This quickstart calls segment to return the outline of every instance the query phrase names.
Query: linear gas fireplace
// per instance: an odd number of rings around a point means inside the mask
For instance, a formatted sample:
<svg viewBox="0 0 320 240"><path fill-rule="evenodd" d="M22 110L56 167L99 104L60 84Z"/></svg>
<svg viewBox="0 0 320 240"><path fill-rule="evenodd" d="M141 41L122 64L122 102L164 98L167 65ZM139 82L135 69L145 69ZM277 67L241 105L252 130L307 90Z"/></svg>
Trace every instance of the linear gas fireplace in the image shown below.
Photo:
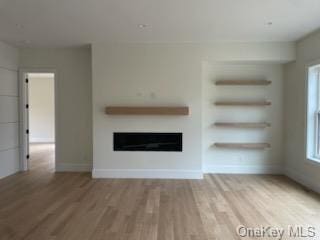
<svg viewBox="0 0 320 240"><path fill-rule="evenodd" d="M113 135L113 143L114 151L161 151L178 152L182 152L182 133L158 133L136 132L115 132Z"/></svg>

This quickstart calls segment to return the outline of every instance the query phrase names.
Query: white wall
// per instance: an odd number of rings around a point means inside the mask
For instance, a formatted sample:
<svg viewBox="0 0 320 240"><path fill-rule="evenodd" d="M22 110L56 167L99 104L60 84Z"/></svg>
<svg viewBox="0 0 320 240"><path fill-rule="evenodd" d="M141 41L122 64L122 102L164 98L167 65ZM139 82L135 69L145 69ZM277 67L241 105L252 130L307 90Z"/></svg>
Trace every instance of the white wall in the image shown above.
<svg viewBox="0 0 320 240"><path fill-rule="evenodd" d="M51 49L22 49L20 52L20 68L52 69L56 70L57 89L56 94L58 109L56 113L57 117L56 162L56 167L58 171L64 171L68 170L77 171L86 171L91 170L92 162L92 138L91 83L91 49L86 47L84 48Z"/></svg>
<svg viewBox="0 0 320 240"><path fill-rule="evenodd" d="M206 172L225 173L260 173L275 173L282 172L283 168L283 146L282 131L283 127L282 120L283 79L282 72L282 65L278 64L256 63L243 64L231 63L221 63L213 64L205 63L203 67L204 74L203 85L203 153L204 169ZM271 144L271 148L266 150L250 150L228 149L219 148L212 146L216 142L266 142ZM272 84L267 86L216 86L215 81L225 79L263 79L272 81ZM272 102L272 106L262 107L231 107L215 106L213 102L221 100L249 101L260 100L267 100ZM214 126L214 122L270 122L272 126L264 129L234 128L218 127Z"/></svg>
<svg viewBox="0 0 320 240"><path fill-rule="evenodd" d="M30 142L40 143L47 142L51 143L55 141L54 138L54 100L54 77L47 76L49 77L34 74L28 77L29 81L28 88L29 86L29 132Z"/></svg>
<svg viewBox="0 0 320 240"><path fill-rule="evenodd" d="M297 60L285 66L285 107L285 150L286 156L285 156L287 172L288 175L298 181L320 192L319 181L320 183L320 164L306 160L306 146L305 142L306 120L306 68L308 64L316 60L320 60L320 32L317 32L301 40L297 44Z"/></svg>
<svg viewBox="0 0 320 240"><path fill-rule="evenodd" d="M17 49L0 42L0 178L7 176L16 172L19 170L19 129L18 102L18 53Z"/></svg>
<svg viewBox="0 0 320 240"><path fill-rule="evenodd" d="M93 119L94 167L93 176L98 177L161 177L192 178L199 177L203 167L202 158L203 153L202 144L202 126L203 104L202 81L205 74L202 66L203 62L218 62L222 63L233 62L266 62L281 63L294 60L295 54L294 45L290 43L237 43L224 44L219 43L211 45L176 44L123 44L115 45L93 44ZM184 153L124 152L112 152L112 135L113 131L182 131L184 135ZM191 114L185 117L133 116L108 116L103 112L106 105L189 105ZM271 138L274 140L280 136L274 147L275 151L254 160L255 164L280 164L281 153L278 149L281 145L282 131ZM261 70L268 73L276 82L274 86L281 87L281 70L279 66L270 67L264 66ZM279 103L279 106L275 105L274 109L279 112L281 108L281 88L275 94L275 103ZM281 118L271 117L270 120L274 121L275 127L272 133L279 129ZM248 164L252 165L253 163L249 158ZM209 159L205 164L212 164ZM277 148L277 143L281 144Z"/></svg>

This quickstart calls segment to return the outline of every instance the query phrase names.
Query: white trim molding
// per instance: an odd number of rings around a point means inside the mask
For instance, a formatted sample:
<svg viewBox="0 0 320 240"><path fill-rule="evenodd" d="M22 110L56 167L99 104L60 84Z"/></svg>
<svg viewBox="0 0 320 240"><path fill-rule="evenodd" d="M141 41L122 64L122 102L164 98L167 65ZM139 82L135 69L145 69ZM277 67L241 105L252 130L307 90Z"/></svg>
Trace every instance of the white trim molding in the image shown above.
<svg viewBox="0 0 320 240"><path fill-rule="evenodd" d="M27 171L29 168L29 160L27 157L29 154L29 135L26 134L26 130L29 129L29 120L28 111L25 106L28 102L28 87L25 81L27 74L36 73L48 73L54 75L54 90L55 106L54 110L55 120L55 134L54 139L56 140L55 145L55 159L59 159L60 153L59 151L60 149L58 126L58 108L59 104L58 99L58 74L55 69L43 68L21 68L19 71L19 97L20 101L19 105L20 105L19 109L20 129L20 147L21 145L20 153L20 171ZM55 168L57 168L56 161L55 162Z"/></svg>
<svg viewBox="0 0 320 240"><path fill-rule="evenodd" d="M310 178L307 174L303 174L291 168L286 168L285 171L285 175L297 182L310 189L316 192L320 193L320 187L319 182L315 182L314 179Z"/></svg>
<svg viewBox="0 0 320 240"><path fill-rule="evenodd" d="M91 172L92 170L92 164L87 164L69 163L56 163L56 172Z"/></svg>
<svg viewBox="0 0 320 240"><path fill-rule="evenodd" d="M201 170L182 170L176 169L178 170L166 169L93 169L92 173L92 177L95 178L131 178L158 179L201 179L203 178L203 174Z"/></svg>
<svg viewBox="0 0 320 240"><path fill-rule="evenodd" d="M231 165L210 165L205 167L204 172L207 173L212 173L217 174L221 173L222 174L283 174L283 166L279 165L253 165L249 166Z"/></svg>
<svg viewBox="0 0 320 240"><path fill-rule="evenodd" d="M38 137L31 138L31 136L29 142L32 143L53 143L55 142L54 138L36 138Z"/></svg>

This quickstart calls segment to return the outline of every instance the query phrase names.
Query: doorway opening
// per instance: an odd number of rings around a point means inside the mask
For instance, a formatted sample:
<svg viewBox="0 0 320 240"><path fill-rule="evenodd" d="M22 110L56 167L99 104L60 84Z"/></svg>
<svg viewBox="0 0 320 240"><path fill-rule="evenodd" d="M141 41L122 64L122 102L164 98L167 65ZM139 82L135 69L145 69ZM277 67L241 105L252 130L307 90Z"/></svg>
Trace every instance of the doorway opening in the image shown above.
<svg viewBox="0 0 320 240"><path fill-rule="evenodd" d="M21 90L22 130L21 135L22 145L21 170L36 170L55 171L56 133L56 117L55 110L56 106L55 101L55 72L33 72L27 71L22 74L22 80L23 82Z"/></svg>

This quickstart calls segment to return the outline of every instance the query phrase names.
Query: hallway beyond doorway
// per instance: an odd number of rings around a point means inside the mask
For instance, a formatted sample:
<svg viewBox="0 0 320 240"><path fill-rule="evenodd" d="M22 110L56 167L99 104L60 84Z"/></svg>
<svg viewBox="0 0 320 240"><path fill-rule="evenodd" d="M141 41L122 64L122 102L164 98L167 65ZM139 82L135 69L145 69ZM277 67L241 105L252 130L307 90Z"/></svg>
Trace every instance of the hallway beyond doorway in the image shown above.
<svg viewBox="0 0 320 240"><path fill-rule="evenodd" d="M30 146L30 171L37 170L53 172L55 171L55 166L54 162L55 156L55 144L53 143L31 143Z"/></svg>

